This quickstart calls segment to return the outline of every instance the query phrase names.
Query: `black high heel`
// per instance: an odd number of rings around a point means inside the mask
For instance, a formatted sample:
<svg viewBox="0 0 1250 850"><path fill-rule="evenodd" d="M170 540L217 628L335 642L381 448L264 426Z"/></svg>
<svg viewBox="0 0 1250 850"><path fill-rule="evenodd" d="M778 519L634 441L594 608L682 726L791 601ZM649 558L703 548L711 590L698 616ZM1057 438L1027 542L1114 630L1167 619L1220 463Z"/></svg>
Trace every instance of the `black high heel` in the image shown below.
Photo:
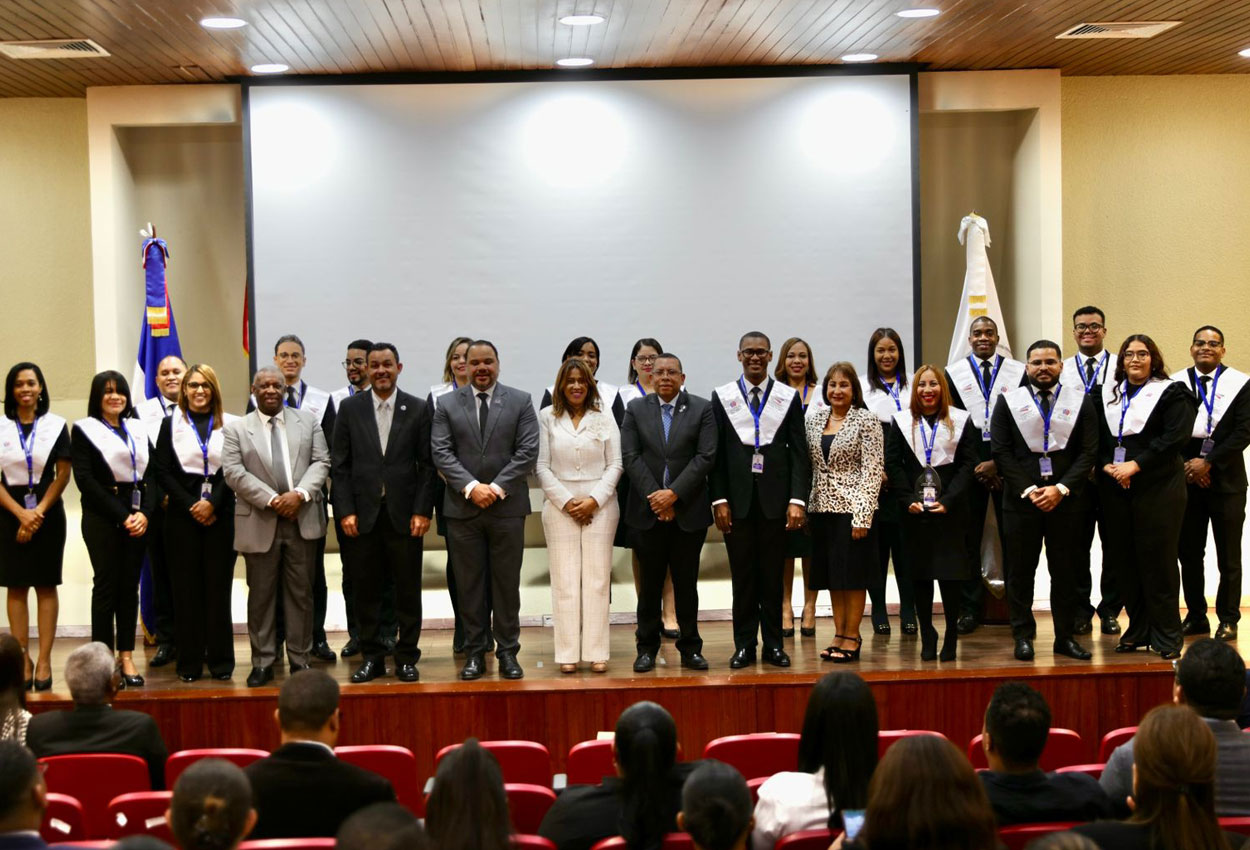
<svg viewBox="0 0 1250 850"><path fill-rule="evenodd" d="M857 647L853 650L849 650L845 648L839 648L839 655L835 656L831 659L834 663L845 663L856 662L859 660L862 647L862 638L858 636L852 638L849 636L837 636L847 640L854 639Z"/></svg>
<svg viewBox="0 0 1250 850"><path fill-rule="evenodd" d="M941 651L938 659L943 662L956 661L957 649L958 633L955 629L946 633Z"/></svg>
<svg viewBox="0 0 1250 850"><path fill-rule="evenodd" d="M937 660L937 644L938 634L935 628L930 625L925 625L921 631L921 651L920 656L922 661L933 661Z"/></svg>
<svg viewBox="0 0 1250 850"><path fill-rule="evenodd" d="M119 690L129 687L142 687L146 684L143 676L139 674L129 675L125 673L121 662L119 661L116 667L116 671L120 678Z"/></svg>
<svg viewBox="0 0 1250 850"><path fill-rule="evenodd" d="M52 676L50 676L45 679L32 679L32 690L41 692L50 690L53 682Z"/></svg>
<svg viewBox="0 0 1250 850"><path fill-rule="evenodd" d="M30 666L31 675L25 679L24 686L25 690L29 691L34 689L34 681L33 677L35 666L28 653L26 656L26 661Z"/></svg>

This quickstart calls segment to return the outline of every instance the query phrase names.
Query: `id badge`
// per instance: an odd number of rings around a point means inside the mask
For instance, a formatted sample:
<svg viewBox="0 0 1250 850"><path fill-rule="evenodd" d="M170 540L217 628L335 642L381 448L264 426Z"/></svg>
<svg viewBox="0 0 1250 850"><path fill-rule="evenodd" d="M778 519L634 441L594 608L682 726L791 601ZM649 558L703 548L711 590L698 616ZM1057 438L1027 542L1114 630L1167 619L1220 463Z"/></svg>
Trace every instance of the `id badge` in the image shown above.
<svg viewBox="0 0 1250 850"><path fill-rule="evenodd" d="M987 427L982 431L982 442L991 442L991 433L987 423Z"/></svg>
<svg viewBox="0 0 1250 850"><path fill-rule="evenodd" d="M132 489L130 503L131 511L140 511L142 494L137 487Z"/></svg>
<svg viewBox="0 0 1250 850"><path fill-rule="evenodd" d="M1126 462L1126 448L1122 446L1118 446L1114 449L1113 456L1113 463L1119 464Z"/></svg>
<svg viewBox="0 0 1250 850"><path fill-rule="evenodd" d="M24 496L24 500L23 500L25 509L30 510L36 509L38 505L38 499L34 491L28 491Z"/></svg>
<svg viewBox="0 0 1250 850"><path fill-rule="evenodd" d="M209 480L205 480L201 486L201 500L210 500L212 493L212 485Z"/></svg>
<svg viewBox="0 0 1250 850"><path fill-rule="evenodd" d="M755 452L752 457L751 462L751 470L753 474L762 474L764 470L764 458L763 454L759 452Z"/></svg>
<svg viewBox="0 0 1250 850"><path fill-rule="evenodd" d="M1212 438L1208 437L1202 441L1200 452L1200 457L1205 458L1214 448L1214 442Z"/></svg>
<svg viewBox="0 0 1250 850"><path fill-rule="evenodd" d="M1052 459L1047 456L1042 456L1039 460L1040 473L1042 478L1050 478L1053 474L1053 466Z"/></svg>
<svg viewBox="0 0 1250 850"><path fill-rule="evenodd" d="M922 488L922 506L927 510L936 506L937 502L937 498L936 487L930 486L926 486Z"/></svg>

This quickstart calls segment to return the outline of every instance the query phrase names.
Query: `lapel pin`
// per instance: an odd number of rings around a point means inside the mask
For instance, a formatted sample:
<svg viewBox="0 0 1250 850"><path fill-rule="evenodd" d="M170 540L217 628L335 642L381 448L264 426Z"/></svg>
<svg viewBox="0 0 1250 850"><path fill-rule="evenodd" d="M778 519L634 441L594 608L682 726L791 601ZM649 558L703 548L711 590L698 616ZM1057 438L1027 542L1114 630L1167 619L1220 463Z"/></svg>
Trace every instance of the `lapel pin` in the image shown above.
<svg viewBox="0 0 1250 850"><path fill-rule="evenodd" d="M401 405L399 408L400 411L406 411L406 405Z"/></svg>

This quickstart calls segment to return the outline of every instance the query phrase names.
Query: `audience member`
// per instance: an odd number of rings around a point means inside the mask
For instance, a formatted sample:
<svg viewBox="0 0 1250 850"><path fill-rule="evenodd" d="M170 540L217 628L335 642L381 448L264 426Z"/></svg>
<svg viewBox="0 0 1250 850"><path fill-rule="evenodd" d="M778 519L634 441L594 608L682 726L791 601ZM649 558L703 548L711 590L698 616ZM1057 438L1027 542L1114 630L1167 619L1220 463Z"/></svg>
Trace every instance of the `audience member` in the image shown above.
<svg viewBox="0 0 1250 850"><path fill-rule="evenodd" d="M0 741L0 847L4 850L43 850L48 846L39 834L46 806L47 789L35 758L28 749L13 741Z"/></svg>
<svg viewBox="0 0 1250 850"><path fill-rule="evenodd" d="M682 795L682 808L677 817L677 828L690 834L697 850L746 850L753 825L751 794L745 780L739 771L731 766L715 760L705 762L692 773L684 785Z"/></svg>
<svg viewBox="0 0 1250 850"><path fill-rule="evenodd" d="M1094 777L1081 773L1044 773L1038 765L1049 734L1051 715L1048 705L1040 693L1022 682L1005 682L996 689L985 713L982 743L990 768L979 775L1000 826L1025 823L1088 821L1112 816L1111 802Z"/></svg>
<svg viewBox="0 0 1250 850"><path fill-rule="evenodd" d="M620 834L627 840L630 850L659 850L664 834L676 830L676 813L681 809L681 793L684 782L698 763L676 763L676 727L672 717L664 708L653 702L639 702L626 709L617 721L614 740L614 756L618 777L605 777L602 785L571 788L562 793L543 820L538 833L555 843L560 850L587 850L599 840Z"/></svg>
<svg viewBox="0 0 1250 850"><path fill-rule="evenodd" d="M760 786L751 843L753 850L770 850L781 837L794 832L828 827L835 830L841 828L841 809L865 809L869 782L877 764L878 717L876 704L868 685L857 674L838 672L826 675L816 683L809 698L799 745L799 771L776 773Z"/></svg>
<svg viewBox="0 0 1250 850"><path fill-rule="evenodd" d="M117 667L111 650L102 642L94 641L75 649L68 657L64 675L73 703L73 709L47 711L30 718L26 742L37 758L57 755L91 753L119 753L139 756L147 762L152 789L164 789L164 772L167 750L155 721L145 713L129 710L114 710L110 704L117 694L122 675Z"/></svg>
<svg viewBox="0 0 1250 850"><path fill-rule="evenodd" d="M1099 850L1098 845L1085 836L1069 831L1061 831L1047 834L1027 844L1027 850Z"/></svg>
<svg viewBox="0 0 1250 850"><path fill-rule="evenodd" d="M370 803L395 800L392 787L384 777L337 759L333 751L340 730L339 687L335 679L320 669L297 671L281 685L275 717L281 737L281 746L267 758L251 763L246 769L259 817L252 835L255 839L335 836L346 817Z"/></svg>
<svg viewBox="0 0 1250 850"><path fill-rule="evenodd" d="M1215 736L1217 752L1215 812L1219 816L1250 816L1250 737L1241 731L1235 720L1241 706L1246 686L1246 669L1243 660L1231 646L1209 637L1193 642L1177 664L1173 695L1174 703L1188 706L1201 716ZM1112 752L1100 780L1103 789L1118 807L1132 792L1132 772L1136 736Z"/></svg>
<svg viewBox="0 0 1250 850"><path fill-rule="evenodd" d="M238 766L221 759L210 758L197 761L180 775L174 786L166 820L178 846L183 850L234 850L252 830L257 821L257 811L252 807L253 795L246 776Z"/></svg>
<svg viewBox="0 0 1250 850"><path fill-rule="evenodd" d="M471 738L440 761L427 804L425 825L430 839L439 850L510 850L512 829L502 775L494 755L481 747L477 739Z"/></svg>
<svg viewBox="0 0 1250 850"><path fill-rule="evenodd" d="M364 807L348 817L340 828L336 837L335 850L427 850L429 843L425 831L415 816L406 808L396 802L380 802Z"/></svg>
<svg viewBox="0 0 1250 850"><path fill-rule="evenodd" d="M111 850L176 850L172 845L152 835L146 834L134 834L122 838L112 845Z"/></svg>
<svg viewBox="0 0 1250 850"><path fill-rule="evenodd" d="M0 740L15 741L20 744L25 744L31 714L26 710L25 697L27 685L25 677L26 651L12 634L0 634Z"/></svg>

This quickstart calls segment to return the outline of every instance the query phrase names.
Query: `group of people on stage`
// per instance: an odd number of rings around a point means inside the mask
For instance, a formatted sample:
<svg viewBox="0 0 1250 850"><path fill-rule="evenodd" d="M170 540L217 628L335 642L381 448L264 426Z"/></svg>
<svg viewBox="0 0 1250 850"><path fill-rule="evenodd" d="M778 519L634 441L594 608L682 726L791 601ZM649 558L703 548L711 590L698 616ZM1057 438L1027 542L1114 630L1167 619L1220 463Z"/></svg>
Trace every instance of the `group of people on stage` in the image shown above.
<svg viewBox="0 0 1250 850"><path fill-rule="evenodd" d="M1038 339L1020 362L998 354L999 328L988 316L971 322L969 358L908 373L902 338L888 327L870 335L865 373L840 360L819 375L811 345L791 337L775 355L767 335L748 331L738 342L739 374L704 398L689 391L680 357L649 337L635 343L623 387L597 380L601 352L589 336L572 340L537 413L528 392L499 383L501 354L489 340L456 337L446 351L442 381L423 398L398 388L403 364L393 344L355 339L345 353L346 386L330 394L303 382L304 345L294 334L278 339L273 364L256 370L246 416L226 414L214 369L168 357L159 366L157 397L139 402L120 373L106 370L93 378L86 417L70 425L50 411L48 385L35 363L17 363L7 373L0 433L0 572L13 634L27 646L29 588L36 590L40 654L27 667L31 687L47 689L67 521L61 500L71 469L82 496L82 533L93 566L92 638L114 649L124 684L144 684L133 660L139 574L145 553L153 568L158 649L150 665L174 663L181 679L231 678L235 664L229 598L236 551L246 560L252 687L269 682L283 649L292 671L336 657L325 641L325 540L329 505L340 543L350 639L342 655L360 655L355 683L386 675L388 654L401 681L418 680L423 538L434 520L448 544L447 579L456 616L455 650L465 655L461 679L480 678L492 649L502 678L520 679L519 584L531 472L543 490L557 663L563 672L606 671L612 547L633 548L638 595L635 672L653 670L663 635L675 639L683 668L707 669L698 628L699 554L713 522L724 536L732 578L734 651L728 666L791 665L783 641L794 633L789 587L799 562L806 594L799 631L813 636L816 592L829 591L835 633L820 657L839 664L860 659L865 598L872 597L872 629L888 635L884 580L893 561L904 634L919 634L922 660L955 660L958 636L976 629L982 612L981 545L990 505L998 516L1015 657L1034 658L1033 582L1043 545L1047 548L1056 654L1089 659L1077 636L1091 631L1095 612L1104 634L1118 634L1121 608L1130 616L1116 651L1148 648L1175 659L1184 634L1210 633L1204 590L1207 527L1214 530L1219 574L1216 638L1235 639L1240 613L1241 543L1247 484L1242 454L1250 440L1249 376L1223 364L1224 335L1207 325L1192 336L1192 366L1169 376L1154 340L1133 333L1111 354L1102 310L1083 306L1073 317L1076 353L1065 357L1058 342ZM1092 607L1089 554L1096 527L1103 543L1101 602ZM932 616L935 581L946 614L941 644ZM1188 616L1179 618L1182 585Z"/></svg>

